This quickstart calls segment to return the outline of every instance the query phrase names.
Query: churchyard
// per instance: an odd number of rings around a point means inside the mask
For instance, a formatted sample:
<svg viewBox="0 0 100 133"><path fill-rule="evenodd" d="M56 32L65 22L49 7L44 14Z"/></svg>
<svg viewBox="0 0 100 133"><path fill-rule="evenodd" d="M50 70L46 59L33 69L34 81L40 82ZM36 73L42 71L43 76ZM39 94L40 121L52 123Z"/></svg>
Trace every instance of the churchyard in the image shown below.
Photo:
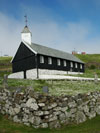
<svg viewBox="0 0 100 133"><path fill-rule="evenodd" d="M48 90L48 94L52 96L69 95L76 95L80 93L82 94L91 92L100 91L100 81L94 82L96 81L82 81L56 80L26 80L12 79L8 79L4 81L4 74L8 74L11 73L11 64L8 62L11 60L11 56L10 58L2 58L4 57L0 58L0 88L5 87L12 92L20 89L22 91L20 92L25 92L26 88L28 89L29 88L33 89L35 93L36 92L43 93L43 89L45 86ZM61 133L59 132L65 133L66 131L69 133L74 133L72 132L79 133L84 133L82 132L89 133L95 133L100 131L99 125L100 117L100 116L98 116L81 124L76 125L76 124L65 126L64 126L59 129L53 129L51 130L47 128L48 129L35 129L32 127L28 127L22 124L18 124L8 120L8 116L5 115L5 116L0 115L0 131L4 132L5 133L9 132L10 133L17 133L15 132L22 133L29 133L33 132L40 133L50 133L48 132ZM86 63L86 73L82 75L77 75L79 76L90 77L94 77L94 75L95 71L98 75L99 78L100 76L99 64L97 69L94 64L93 64L89 66ZM98 56L98 61L96 62L99 62L99 58ZM96 57L97 59L97 56Z"/></svg>

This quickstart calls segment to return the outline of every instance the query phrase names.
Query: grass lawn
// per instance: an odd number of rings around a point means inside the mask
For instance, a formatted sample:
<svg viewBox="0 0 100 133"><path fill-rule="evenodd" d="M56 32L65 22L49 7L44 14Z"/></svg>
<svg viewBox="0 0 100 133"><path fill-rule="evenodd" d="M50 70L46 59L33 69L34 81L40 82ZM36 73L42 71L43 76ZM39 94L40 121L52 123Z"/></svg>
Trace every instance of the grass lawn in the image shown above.
<svg viewBox="0 0 100 133"><path fill-rule="evenodd" d="M93 81L75 81L59 80L31 80L19 79L21 80L17 79L8 79L8 85L10 89L11 90L13 91L15 87L18 88L20 88L21 86L23 92L25 90L27 86L31 86L34 90L35 91L42 92L43 85L44 86L48 86L49 90L49 93L52 95L62 95L60 94L69 95L73 95L71 94L75 95L81 93L85 93L95 91L100 91L100 82L96 83ZM0 79L0 85L2 88L2 85L3 79Z"/></svg>
<svg viewBox="0 0 100 133"><path fill-rule="evenodd" d="M0 115L0 133L100 133L100 116L98 116L91 120L87 120L87 121L81 124L77 125L73 125L63 126L62 128L58 129L35 129L32 127L28 127L22 124L15 123L7 119L6 116L4 116Z"/></svg>

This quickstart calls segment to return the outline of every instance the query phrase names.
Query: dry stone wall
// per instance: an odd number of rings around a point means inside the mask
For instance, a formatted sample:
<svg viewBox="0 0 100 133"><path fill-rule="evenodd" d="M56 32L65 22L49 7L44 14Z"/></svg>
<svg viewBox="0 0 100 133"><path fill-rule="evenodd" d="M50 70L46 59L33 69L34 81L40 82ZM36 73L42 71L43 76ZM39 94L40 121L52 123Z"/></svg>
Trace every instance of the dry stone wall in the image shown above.
<svg viewBox="0 0 100 133"><path fill-rule="evenodd" d="M8 115L8 118L14 121L14 122L23 123L26 125L35 127L36 128L56 128L61 127L62 124L66 125L74 123L81 123L96 116L97 114L100 115L100 92L93 92L85 94L79 94L75 96L70 96L66 95L60 96L51 96L48 94L43 94L35 92L31 89L26 89L24 93L19 91L14 92L7 89L4 89L0 88L0 113L5 114L3 115Z"/></svg>

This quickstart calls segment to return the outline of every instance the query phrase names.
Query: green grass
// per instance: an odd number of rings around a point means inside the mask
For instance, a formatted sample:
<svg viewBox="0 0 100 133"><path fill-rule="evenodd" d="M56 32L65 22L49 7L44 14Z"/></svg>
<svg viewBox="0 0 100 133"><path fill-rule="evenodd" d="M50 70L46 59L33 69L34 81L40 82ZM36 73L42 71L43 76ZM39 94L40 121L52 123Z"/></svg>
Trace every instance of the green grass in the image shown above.
<svg viewBox="0 0 100 133"><path fill-rule="evenodd" d="M21 87L23 92L27 87L27 86L31 86L34 90L34 91L38 92L42 92L43 85L44 86L48 86L49 90L49 94L52 95L63 95L61 94L68 95L75 95L80 93L84 93L96 91L100 91L100 82L96 83L93 81L75 81L59 80L46 80L48 81L44 80L27 80L23 79L25 80L21 79L20 80L18 79L8 79L8 84L9 88L13 88L9 90L13 91L15 87L17 88ZM3 79L1 79L0 81L0 85L2 88Z"/></svg>
<svg viewBox="0 0 100 133"><path fill-rule="evenodd" d="M0 57L0 77L3 77L5 73L6 74L9 75L10 74L12 70L10 60L11 62L12 57Z"/></svg>
<svg viewBox="0 0 100 133"><path fill-rule="evenodd" d="M7 119L7 116L4 116L0 115L0 133L100 133L100 116L98 116L91 120L87 120L87 121L83 123L78 125L74 125L62 126L62 128L58 129L35 129L32 127L28 127L22 124L15 123Z"/></svg>

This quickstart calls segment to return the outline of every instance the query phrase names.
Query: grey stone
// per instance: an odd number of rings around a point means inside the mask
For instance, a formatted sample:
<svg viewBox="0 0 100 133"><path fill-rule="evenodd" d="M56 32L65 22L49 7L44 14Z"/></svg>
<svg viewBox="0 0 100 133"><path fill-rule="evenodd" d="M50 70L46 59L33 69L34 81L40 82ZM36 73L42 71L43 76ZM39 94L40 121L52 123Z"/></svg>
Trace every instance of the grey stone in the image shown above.
<svg viewBox="0 0 100 133"><path fill-rule="evenodd" d="M49 118L49 122L57 120L57 116L53 115L52 114Z"/></svg>
<svg viewBox="0 0 100 133"><path fill-rule="evenodd" d="M72 108L71 110L70 108L70 113L72 114L76 113L77 109L76 108Z"/></svg>
<svg viewBox="0 0 100 133"><path fill-rule="evenodd" d="M52 110L57 111L59 111L63 108L59 107L56 107Z"/></svg>
<svg viewBox="0 0 100 133"><path fill-rule="evenodd" d="M37 116L35 116L34 119L34 125L37 126L41 124L42 122L41 118Z"/></svg>
<svg viewBox="0 0 100 133"><path fill-rule="evenodd" d="M38 116L42 116L43 115L43 111L36 111L35 110L34 115Z"/></svg>
<svg viewBox="0 0 100 133"><path fill-rule="evenodd" d="M36 102L35 104L36 100L33 98L31 98L27 101L26 106L34 110L38 110L39 107L38 106Z"/></svg>
<svg viewBox="0 0 100 133"><path fill-rule="evenodd" d="M43 123L39 126L42 128L48 128L48 123Z"/></svg>
<svg viewBox="0 0 100 133"><path fill-rule="evenodd" d="M38 106L43 107L45 106L45 103L38 103Z"/></svg>
<svg viewBox="0 0 100 133"><path fill-rule="evenodd" d="M20 124L20 118L19 120L17 115L16 114L13 118L14 123L15 122L19 122Z"/></svg>
<svg viewBox="0 0 100 133"><path fill-rule="evenodd" d="M50 114L49 111L43 111L44 116L45 115L49 115Z"/></svg>
<svg viewBox="0 0 100 133"><path fill-rule="evenodd" d="M80 111L78 111L76 115L76 121L77 123L81 123L85 121L86 121L86 117L84 113Z"/></svg>
<svg viewBox="0 0 100 133"><path fill-rule="evenodd" d="M28 120L29 118L29 116L25 114L24 115L22 120L25 124L26 123L30 120Z"/></svg>
<svg viewBox="0 0 100 133"><path fill-rule="evenodd" d="M83 109L85 113L89 112L89 108L86 104L83 108Z"/></svg>
<svg viewBox="0 0 100 133"><path fill-rule="evenodd" d="M59 122L60 121L53 121L49 123L49 127L52 129L53 128L60 128L61 126Z"/></svg>
<svg viewBox="0 0 100 133"><path fill-rule="evenodd" d="M93 111L92 110L89 114L89 119L91 119L95 117L96 115L97 114Z"/></svg>
<svg viewBox="0 0 100 133"><path fill-rule="evenodd" d="M62 112L59 116L60 121L61 120L65 120L66 119L66 115L63 113Z"/></svg>
<svg viewBox="0 0 100 133"><path fill-rule="evenodd" d="M18 114L20 112L20 108L16 108L18 107L14 108L15 114Z"/></svg>
<svg viewBox="0 0 100 133"><path fill-rule="evenodd" d="M29 118L29 121L32 125L34 122L34 116L33 116Z"/></svg>
<svg viewBox="0 0 100 133"><path fill-rule="evenodd" d="M12 116L16 115L15 114L15 112L13 108L11 106L9 109L9 114Z"/></svg>
<svg viewBox="0 0 100 133"><path fill-rule="evenodd" d="M28 105L32 103L35 103L37 101L33 98L32 98L28 99L28 101L26 103L26 105Z"/></svg>
<svg viewBox="0 0 100 133"><path fill-rule="evenodd" d="M97 106L95 109L97 114L100 115L100 106Z"/></svg>
<svg viewBox="0 0 100 133"><path fill-rule="evenodd" d="M70 108L74 108L78 105L75 103L75 101L68 103L68 105Z"/></svg>

